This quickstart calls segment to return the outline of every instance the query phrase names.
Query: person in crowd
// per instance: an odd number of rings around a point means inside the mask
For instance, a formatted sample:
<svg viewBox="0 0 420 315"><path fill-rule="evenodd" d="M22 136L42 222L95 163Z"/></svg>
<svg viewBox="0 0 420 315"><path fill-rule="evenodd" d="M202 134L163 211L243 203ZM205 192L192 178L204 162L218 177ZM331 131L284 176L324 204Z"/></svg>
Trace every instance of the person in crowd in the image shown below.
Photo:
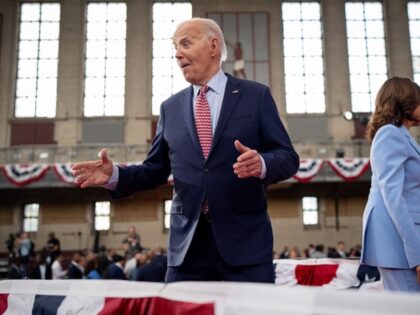
<svg viewBox="0 0 420 315"><path fill-rule="evenodd" d="M86 260L85 273L85 278L88 279L98 280L102 278L98 270L98 266L99 264L97 256L96 258L92 258L88 260Z"/></svg>
<svg viewBox="0 0 420 315"><path fill-rule="evenodd" d="M22 279L23 277L22 272L20 266L20 258L15 256L14 256L10 258L9 262L7 278L10 279Z"/></svg>
<svg viewBox="0 0 420 315"><path fill-rule="evenodd" d="M217 23L210 19L196 18L180 23L174 32L173 39L176 59L186 80L192 85L162 103L156 136L144 164L120 168L109 159L106 148L102 150L98 161L77 163L72 167L77 182L81 187L106 186L113 198L125 197L137 191L147 190L166 183L171 172L174 179L174 187L169 234L167 282L190 280L214 280L260 282L274 283L272 260L273 238L271 223L267 211L266 186L289 178L297 172L299 165L299 158L280 119L277 108L268 87L258 83L239 79L224 73L220 67L226 58L226 48L223 34Z"/></svg>
<svg viewBox="0 0 420 315"><path fill-rule="evenodd" d="M70 279L82 279L84 274L84 257L82 253L77 252L73 254L73 258L68 269L67 274L67 278Z"/></svg>
<svg viewBox="0 0 420 315"><path fill-rule="evenodd" d="M288 246L284 246L283 250L282 251L279 255L279 259L288 259L290 256L290 250Z"/></svg>
<svg viewBox="0 0 420 315"><path fill-rule="evenodd" d="M17 240L18 246L18 252L20 260L20 266L23 278L24 277L26 277L28 272L28 266L30 259L30 258L33 254L34 250L34 244L30 237L29 233L23 231L20 235L19 239Z"/></svg>
<svg viewBox="0 0 420 315"><path fill-rule="evenodd" d="M167 268L167 257L158 249L153 249L150 253L147 261L142 264L140 264L136 271L136 276L135 280L137 281L160 282L164 282Z"/></svg>
<svg viewBox="0 0 420 315"><path fill-rule="evenodd" d="M107 279L121 280L125 280L126 278L124 273L124 269L125 259L123 256L116 254L114 256L114 263L110 264L107 270Z"/></svg>
<svg viewBox="0 0 420 315"><path fill-rule="evenodd" d="M48 280L52 279L52 270L51 265L47 263L46 259L47 259L47 251L43 251L36 254L35 263L35 264L29 276L30 279L33 279Z"/></svg>
<svg viewBox="0 0 420 315"><path fill-rule="evenodd" d="M348 256L346 250L345 243L342 241L337 242L336 251L339 257L337 258L347 258Z"/></svg>
<svg viewBox="0 0 420 315"><path fill-rule="evenodd" d="M5 242L8 252L8 256L9 258L17 256L16 255L15 248L16 238L14 234L12 233L10 233L8 238Z"/></svg>
<svg viewBox="0 0 420 315"><path fill-rule="evenodd" d="M138 252L142 250L142 248L140 240L140 235L136 232L136 228L134 226L130 226L128 230L128 234L126 238L122 241L123 247L125 251L126 259L128 260L134 257L134 255Z"/></svg>
<svg viewBox="0 0 420 315"><path fill-rule="evenodd" d="M420 147L408 130L420 124L420 89L418 85L407 78L394 77L387 80L378 91L375 102L375 108L368 126L367 137L371 144L370 161L372 172L370 192L363 216L363 237L361 263L378 267L385 290L420 292Z"/></svg>
<svg viewBox="0 0 420 315"><path fill-rule="evenodd" d="M105 254L104 254L99 257L99 265L98 270L102 278L107 278L106 273L109 265L113 263L113 256L115 255L115 251L113 248L109 248L105 250ZM104 251L101 252L104 253Z"/></svg>
<svg viewBox="0 0 420 315"><path fill-rule="evenodd" d="M51 266L52 274L52 279L57 280L61 279L65 279L67 275L67 271L63 266L63 260L64 258L62 254L60 253L56 258L52 264Z"/></svg>
<svg viewBox="0 0 420 315"><path fill-rule="evenodd" d="M135 278L134 274L138 264L140 257L144 256L147 257L147 256L144 249L143 251L139 251L130 259L126 260L126 262L124 266L124 273L126 277L126 279L132 280L136 279Z"/></svg>
<svg viewBox="0 0 420 315"><path fill-rule="evenodd" d="M55 261L56 258L60 255L61 251L60 242L58 238L57 239L54 232L50 232L48 235L47 246L47 248L49 252L49 256L48 263L51 264Z"/></svg>
<svg viewBox="0 0 420 315"><path fill-rule="evenodd" d="M314 249L315 249L312 253L310 257L311 258L316 258L314 259L322 258L326 258L327 256L324 251L325 248L323 244L317 244Z"/></svg>

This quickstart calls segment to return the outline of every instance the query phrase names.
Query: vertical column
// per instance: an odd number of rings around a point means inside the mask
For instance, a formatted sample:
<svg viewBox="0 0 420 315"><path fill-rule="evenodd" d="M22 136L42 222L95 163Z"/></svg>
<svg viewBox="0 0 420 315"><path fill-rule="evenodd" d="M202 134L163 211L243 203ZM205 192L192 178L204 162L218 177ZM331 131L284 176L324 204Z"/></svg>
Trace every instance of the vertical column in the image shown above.
<svg viewBox="0 0 420 315"><path fill-rule="evenodd" d="M138 144L146 144L151 134L151 114L152 64L152 1L147 1L127 0L127 33L126 68L125 97L126 111L125 109L126 121L125 142L127 145Z"/></svg>
<svg viewBox="0 0 420 315"><path fill-rule="evenodd" d="M324 46L325 74L326 102L326 113L329 117L329 132L331 141L343 141L350 140L351 135L353 135L353 122L346 122L341 115L343 111L351 110L350 84L349 79L347 42L345 16L345 0L321 0L323 26Z"/></svg>
<svg viewBox="0 0 420 315"><path fill-rule="evenodd" d="M0 82L0 147L5 147L9 145L9 126L8 119L13 117L14 101L14 92L16 81L17 40L18 36L17 32L18 22L18 12L19 2L11 0L0 1L0 14L2 14L2 20L0 28Z"/></svg>
<svg viewBox="0 0 420 315"><path fill-rule="evenodd" d="M61 0L61 7L60 36L59 53L57 106L57 118L55 126L55 139L59 146L73 146L77 144L80 136L80 121L83 111L83 93L84 51L85 29L86 22L85 19L86 13L85 1L81 0Z"/></svg>
<svg viewBox="0 0 420 315"><path fill-rule="evenodd" d="M398 76L412 78L413 72L410 45L410 41L408 21L407 2L406 0L395 1L389 0L383 0L384 8L385 30L388 60L389 77Z"/></svg>

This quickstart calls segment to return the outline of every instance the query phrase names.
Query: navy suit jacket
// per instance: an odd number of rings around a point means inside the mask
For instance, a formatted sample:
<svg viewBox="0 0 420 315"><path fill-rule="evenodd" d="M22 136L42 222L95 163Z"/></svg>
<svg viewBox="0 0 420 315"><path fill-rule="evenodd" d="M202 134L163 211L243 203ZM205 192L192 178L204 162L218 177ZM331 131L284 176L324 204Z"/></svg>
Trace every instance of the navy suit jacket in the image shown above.
<svg viewBox="0 0 420 315"><path fill-rule="evenodd" d="M112 279L125 280L126 278L124 273L122 269L114 263L110 265L109 266L107 272L107 279Z"/></svg>
<svg viewBox="0 0 420 315"><path fill-rule="evenodd" d="M171 171L174 179L174 191L171 211L168 254L168 266L178 266L182 263L195 231L204 199L208 199L209 211L215 242L222 257L229 265L248 265L268 262L272 260L273 238L271 224L268 216L265 186L289 178L297 172L299 165L299 158L280 119L276 106L268 87L258 83L235 78L229 75L219 118L208 158L204 158L199 142L195 126L192 102L193 98L193 87L186 88L163 102L157 129L157 133L147 157L142 165L135 165L119 169L119 180L116 191L110 193L115 198L125 196L137 191L151 189L166 183ZM240 154L234 146L234 140L239 140L242 144L258 151L263 158L267 168L266 179L254 178L240 179L233 173L233 165Z"/></svg>

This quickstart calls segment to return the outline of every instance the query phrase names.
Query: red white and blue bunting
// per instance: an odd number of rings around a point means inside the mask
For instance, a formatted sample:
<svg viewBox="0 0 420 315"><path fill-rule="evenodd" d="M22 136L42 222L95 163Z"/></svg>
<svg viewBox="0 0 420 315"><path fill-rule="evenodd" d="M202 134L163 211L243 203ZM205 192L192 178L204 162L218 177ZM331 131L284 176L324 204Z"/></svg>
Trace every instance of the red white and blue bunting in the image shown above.
<svg viewBox="0 0 420 315"><path fill-rule="evenodd" d="M298 172L293 176L296 179L300 182L304 183L309 182L312 178L316 176L320 170L324 162L323 160L319 159L302 159L301 161L300 159L300 164Z"/></svg>
<svg viewBox="0 0 420 315"><path fill-rule="evenodd" d="M324 164L328 164L339 177L346 181L354 181L361 177L368 169L370 165L368 158L340 158L336 159L329 159L325 160L319 159L301 159L298 172L292 178L302 183L310 182L320 171ZM31 164L27 165L21 164L12 164L0 165L0 167L8 181L18 186L23 186L41 180L50 168L54 171L57 177L63 182L70 185L75 185L75 178L72 173L72 163L56 163L52 165L42 164ZM125 163L116 163L121 167L125 167L137 164L141 164L141 162L127 162ZM173 178L171 174L168 180L168 184L173 184Z"/></svg>
<svg viewBox="0 0 420 315"><path fill-rule="evenodd" d="M70 163L55 163L53 167L55 173L61 181L62 181L69 184L76 184L75 181L76 178L73 175L72 168L72 164Z"/></svg>
<svg viewBox="0 0 420 315"><path fill-rule="evenodd" d="M355 158L351 159L345 158L339 158L333 159L328 160L329 166L333 169L335 173L346 181L355 181L366 172L370 165L368 158Z"/></svg>
<svg viewBox="0 0 420 315"><path fill-rule="evenodd" d="M22 164L10 164L4 165L1 168L6 178L13 184L19 186L23 186L28 184L34 182L38 181L43 178L48 170L49 170L50 166L46 164L32 164L28 165Z"/></svg>

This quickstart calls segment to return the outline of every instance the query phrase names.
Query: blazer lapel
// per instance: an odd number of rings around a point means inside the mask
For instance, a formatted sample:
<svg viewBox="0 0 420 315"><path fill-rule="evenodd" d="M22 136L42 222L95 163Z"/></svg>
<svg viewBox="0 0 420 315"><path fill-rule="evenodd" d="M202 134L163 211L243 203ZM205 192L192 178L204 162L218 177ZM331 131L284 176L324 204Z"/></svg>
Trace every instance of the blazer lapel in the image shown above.
<svg viewBox="0 0 420 315"><path fill-rule="evenodd" d="M219 118L213 138L212 147L209 153L209 158L212 152L220 138L234 110L235 109L242 94L238 80L229 75L228 74L228 78L220 114Z"/></svg>
<svg viewBox="0 0 420 315"><path fill-rule="evenodd" d="M194 119L192 102L193 98L193 88L192 86L184 92L182 97L180 100L181 106L181 110L183 114L185 122L186 125L191 138L194 145L201 155L203 155L201 148L201 146L198 140L198 137L195 125L195 121Z"/></svg>
<svg viewBox="0 0 420 315"><path fill-rule="evenodd" d="M418 154L420 155L420 148L418 144L406 128L404 127L405 136L408 138L409 143Z"/></svg>

